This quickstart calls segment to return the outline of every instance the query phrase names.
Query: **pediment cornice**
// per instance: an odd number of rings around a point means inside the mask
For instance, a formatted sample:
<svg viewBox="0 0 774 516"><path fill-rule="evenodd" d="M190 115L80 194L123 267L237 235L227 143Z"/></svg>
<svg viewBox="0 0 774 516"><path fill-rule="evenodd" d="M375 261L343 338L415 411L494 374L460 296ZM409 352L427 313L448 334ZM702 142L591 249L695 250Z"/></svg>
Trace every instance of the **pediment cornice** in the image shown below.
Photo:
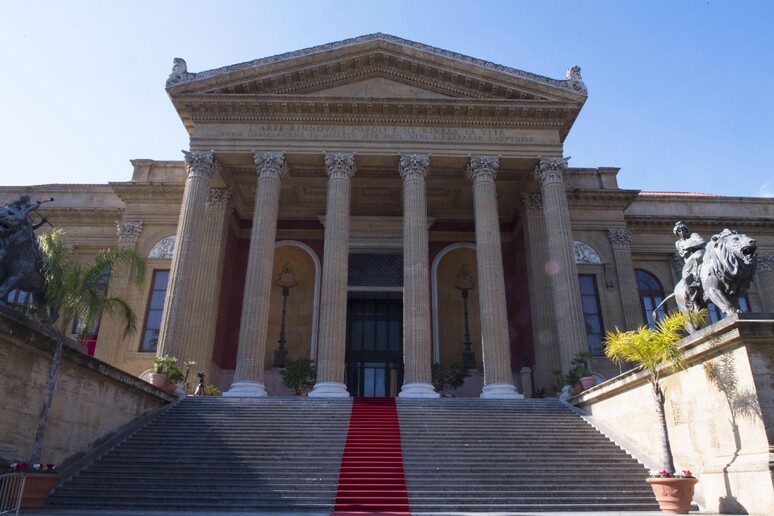
<svg viewBox="0 0 774 516"><path fill-rule="evenodd" d="M597 190L571 189L567 191L568 205L574 208L590 208L623 211L633 203L637 198L639 194L640 190L607 190L601 189Z"/></svg>
<svg viewBox="0 0 774 516"><path fill-rule="evenodd" d="M178 203L182 201L185 184L163 184L120 182L111 182L110 185L117 196L126 203L135 202L176 202Z"/></svg>
<svg viewBox="0 0 774 516"><path fill-rule="evenodd" d="M569 71L565 80L554 79L385 34L377 33L196 73L188 72L185 61L177 58L167 85L168 92L173 99L179 95L192 93L203 94L309 94L332 85L369 77L385 77L423 86L429 90L453 97L546 100L560 100L584 103L588 91L581 78L579 68L574 67Z"/></svg>

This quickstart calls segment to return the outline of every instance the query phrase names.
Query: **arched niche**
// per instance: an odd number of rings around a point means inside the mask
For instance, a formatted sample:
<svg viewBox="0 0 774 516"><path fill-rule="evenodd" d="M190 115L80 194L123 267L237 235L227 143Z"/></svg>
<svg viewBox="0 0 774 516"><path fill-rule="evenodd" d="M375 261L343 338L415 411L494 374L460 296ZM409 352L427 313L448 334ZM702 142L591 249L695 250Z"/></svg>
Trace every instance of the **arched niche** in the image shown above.
<svg viewBox="0 0 774 516"><path fill-rule="evenodd" d="M463 301L461 291L454 287L460 268L464 265L474 280L476 288L469 291L468 308L471 348L475 355L476 363L480 369L482 359L480 325L480 318L475 245L470 243L456 243L446 247L436 256L431 269L433 316L433 362L440 362L446 364L457 362L462 363L464 335Z"/></svg>
<svg viewBox="0 0 774 516"><path fill-rule="evenodd" d="M283 298L282 289L277 284L285 263L290 263L297 285L290 289L287 301L286 322L285 326L288 355L288 359L316 358L320 283L320 262L315 252L305 244L297 241L279 241L275 245L270 298L270 306L265 355L265 367L270 370L274 361L274 352L277 348L281 324Z"/></svg>

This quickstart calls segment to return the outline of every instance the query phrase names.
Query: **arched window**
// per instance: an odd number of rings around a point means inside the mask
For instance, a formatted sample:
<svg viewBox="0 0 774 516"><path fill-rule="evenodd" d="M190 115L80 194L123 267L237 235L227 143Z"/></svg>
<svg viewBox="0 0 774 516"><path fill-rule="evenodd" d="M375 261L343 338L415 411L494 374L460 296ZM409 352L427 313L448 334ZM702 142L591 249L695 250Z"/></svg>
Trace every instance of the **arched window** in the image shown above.
<svg viewBox="0 0 774 516"><path fill-rule="evenodd" d="M644 312L644 319L651 328L655 326L652 312L664 300L664 291L662 285L656 277L649 273L643 270L636 270L636 275L641 305ZM660 319L664 317L666 305L658 309L657 318Z"/></svg>

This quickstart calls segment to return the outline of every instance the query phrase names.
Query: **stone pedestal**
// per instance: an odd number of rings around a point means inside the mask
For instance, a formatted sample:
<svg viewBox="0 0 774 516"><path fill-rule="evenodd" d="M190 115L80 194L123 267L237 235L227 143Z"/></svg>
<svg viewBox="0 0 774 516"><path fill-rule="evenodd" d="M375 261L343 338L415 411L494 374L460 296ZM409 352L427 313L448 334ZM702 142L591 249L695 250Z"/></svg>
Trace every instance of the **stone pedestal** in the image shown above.
<svg viewBox="0 0 774 516"><path fill-rule="evenodd" d="M317 382L313 390L309 393L309 397L349 397L345 381L345 354L347 295L350 213L351 179L355 171L354 153L326 153L325 158L326 172L329 176L324 241L324 254L321 289L319 343L318 347Z"/></svg>
<svg viewBox="0 0 774 516"><path fill-rule="evenodd" d="M269 312L268 300L272 285L272 273L277 222L279 207L281 177L287 171L283 152L256 153L254 158L257 169L258 178L243 305L241 318L237 359L233 383L223 395L229 397L263 397L267 395L263 382L265 349L267 336Z"/></svg>
<svg viewBox="0 0 774 516"><path fill-rule="evenodd" d="M560 354L560 362L563 372L569 370L575 354L588 349L576 267L573 254L573 240L563 175L566 171L569 158L542 158L535 170L535 177L541 183L544 214L548 239L549 261L546 265L550 270L551 278L551 288Z"/></svg>
<svg viewBox="0 0 774 516"><path fill-rule="evenodd" d="M428 235L425 179L429 162L429 155L423 154L401 155L400 164L400 174L404 181L403 188L404 214L403 219L404 271L403 320L404 357L404 382L399 397L409 397L438 398L439 394L434 391L431 382L431 354L429 277L428 250Z"/></svg>
<svg viewBox="0 0 774 516"><path fill-rule="evenodd" d="M504 276L495 180L499 164L499 156L471 156L467 172L468 176L473 182L473 189L475 216L477 269L478 271L481 330L482 334L482 355L484 371L484 385L481 398L522 398L512 383L511 360L504 281Z"/></svg>

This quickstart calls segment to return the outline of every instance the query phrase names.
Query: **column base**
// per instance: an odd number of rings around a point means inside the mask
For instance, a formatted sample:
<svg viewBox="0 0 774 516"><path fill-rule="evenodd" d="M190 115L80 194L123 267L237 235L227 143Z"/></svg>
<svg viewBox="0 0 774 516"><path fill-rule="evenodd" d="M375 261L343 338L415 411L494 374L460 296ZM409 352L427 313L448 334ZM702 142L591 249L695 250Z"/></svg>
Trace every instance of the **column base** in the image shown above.
<svg viewBox="0 0 774 516"><path fill-rule="evenodd" d="M251 381L235 381L228 390L222 393L222 397L266 397L268 396L263 383Z"/></svg>
<svg viewBox="0 0 774 516"><path fill-rule="evenodd" d="M338 382L317 382L312 391L307 395L310 397L350 397L345 384Z"/></svg>
<svg viewBox="0 0 774 516"><path fill-rule="evenodd" d="M480 397L488 399L524 399L523 394L517 392L514 385L505 383L507 384L489 384L484 386Z"/></svg>
<svg viewBox="0 0 774 516"><path fill-rule="evenodd" d="M403 385L399 394L399 398L439 398L441 394L435 392L431 384L420 382L411 382Z"/></svg>

